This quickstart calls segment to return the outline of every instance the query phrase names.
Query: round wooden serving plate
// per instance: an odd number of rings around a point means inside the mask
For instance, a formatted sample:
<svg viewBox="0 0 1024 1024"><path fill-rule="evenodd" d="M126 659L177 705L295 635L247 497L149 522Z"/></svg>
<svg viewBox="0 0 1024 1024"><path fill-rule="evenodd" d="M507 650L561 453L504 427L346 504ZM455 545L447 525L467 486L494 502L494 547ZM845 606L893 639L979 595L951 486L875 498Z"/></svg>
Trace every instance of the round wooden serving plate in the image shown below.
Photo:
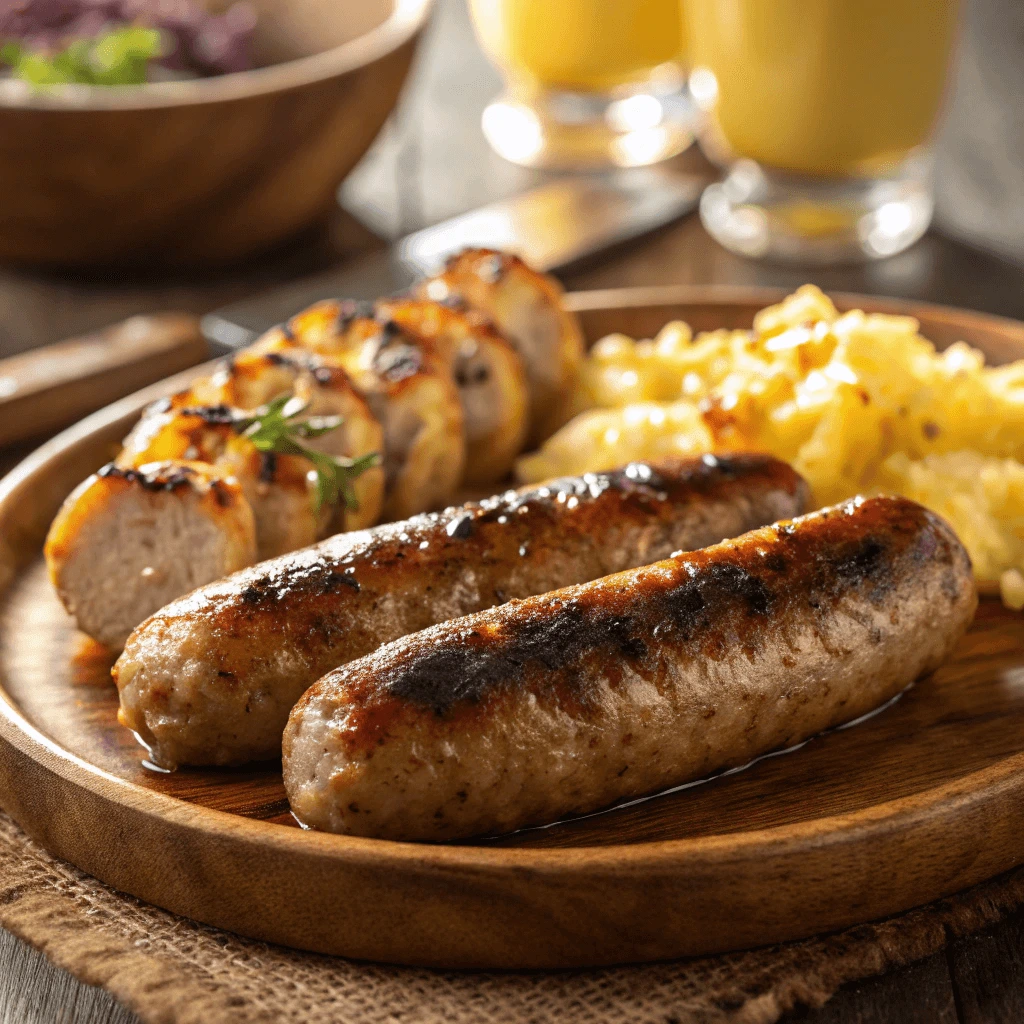
<svg viewBox="0 0 1024 1024"><path fill-rule="evenodd" d="M132 737L117 725L108 654L75 632L48 585L40 555L41 540L60 501L80 479L111 456L142 405L187 378L183 376L109 407L43 446L0 484L0 801L26 831L55 853L111 885L180 914L261 939L358 958L427 965L524 968L607 964L715 952L801 937L888 915L954 892L1024 861L1024 618L984 599L973 628L949 663L869 721L816 738L800 749L692 788L568 823L460 846L406 844L304 832L291 820L276 764L235 771L184 770L170 775L149 771ZM594 293L571 296L591 339L614 330L649 336L671 318L686 318L694 327L749 326L753 312L777 298L777 293L703 288ZM975 314L846 296L840 304L919 315L924 333L942 345L963 337L997 361L1024 356L1024 325Z"/></svg>

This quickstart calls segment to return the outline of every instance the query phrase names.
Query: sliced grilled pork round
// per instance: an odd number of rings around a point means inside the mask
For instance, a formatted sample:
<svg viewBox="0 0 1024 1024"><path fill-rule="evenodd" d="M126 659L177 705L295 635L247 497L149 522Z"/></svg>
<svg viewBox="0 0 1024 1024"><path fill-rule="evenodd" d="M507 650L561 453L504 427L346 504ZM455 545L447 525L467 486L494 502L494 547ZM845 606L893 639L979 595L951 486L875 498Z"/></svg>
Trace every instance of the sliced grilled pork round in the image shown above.
<svg viewBox="0 0 1024 1024"><path fill-rule="evenodd" d="M84 632L113 649L120 649L135 625L174 598L252 563L256 556L254 516L238 482L219 469L199 462L162 462L129 469L110 464L86 480L68 498L51 526L44 549L51 577L60 598Z"/></svg>

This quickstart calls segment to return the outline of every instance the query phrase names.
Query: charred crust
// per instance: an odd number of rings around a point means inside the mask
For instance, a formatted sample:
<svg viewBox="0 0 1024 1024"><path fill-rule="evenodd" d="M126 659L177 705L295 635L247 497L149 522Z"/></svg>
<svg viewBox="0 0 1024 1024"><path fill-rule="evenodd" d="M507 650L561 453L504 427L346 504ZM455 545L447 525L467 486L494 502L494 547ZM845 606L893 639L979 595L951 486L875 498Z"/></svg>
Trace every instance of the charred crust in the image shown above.
<svg viewBox="0 0 1024 1024"><path fill-rule="evenodd" d="M423 369L423 355L417 347L409 343L395 344L388 341L386 337L382 336L382 344L374 357L373 364L375 372L388 381L395 383L416 375Z"/></svg>
<svg viewBox="0 0 1024 1024"><path fill-rule="evenodd" d="M267 608L276 604L295 591L314 597L318 597L348 591L359 593L362 587L353 573L327 563L308 565L301 570L290 572L286 576L280 573L265 572L248 582L238 595L241 603L252 608L258 607Z"/></svg>
<svg viewBox="0 0 1024 1024"><path fill-rule="evenodd" d="M358 300L342 300L339 304L338 312L335 324L336 331L340 334L345 334L356 320L363 319L375 319L375 306L372 301Z"/></svg>
<svg viewBox="0 0 1024 1024"><path fill-rule="evenodd" d="M638 662L649 654L642 621L631 615L605 614L572 602L556 603L552 614L531 616L504 631L499 641L488 641L479 633L470 631L458 644L433 647L404 666L381 677L381 688L390 696L429 710L442 718L463 702L478 703L497 689L521 681L530 670L539 668L548 679L591 653L607 654ZM588 696L579 688L572 696L578 701Z"/></svg>
<svg viewBox="0 0 1024 1024"><path fill-rule="evenodd" d="M951 604L955 604L960 598L962 594L962 582L956 573L951 569L942 574L940 586L944 596L948 599ZM971 572L971 564L968 557L967 564L968 572Z"/></svg>
<svg viewBox="0 0 1024 1024"><path fill-rule="evenodd" d="M445 528L446 533L450 538L461 540L467 539L472 535L474 527L474 517L472 512L467 512L458 516L450 521Z"/></svg>
<svg viewBox="0 0 1024 1024"><path fill-rule="evenodd" d="M187 407L182 410L182 415L196 417L206 424L212 426L232 426L238 421L238 414L236 410L225 404L221 403L216 405Z"/></svg>
<svg viewBox="0 0 1024 1024"><path fill-rule="evenodd" d="M595 501L608 491L616 492L626 503L649 513L653 503L669 509L690 502L715 498L726 500L757 479L761 479L769 490L777 490L794 495L802 491L806 486L798 474L787 465L768 456L743 454L734 456L706 456L702 459L658 465L636 461L618 470L601 473L587 473L577 477L559 478L526 490L504 494L480 503L480 520L486 522L510 514L525 506L552 506L574 497L580 503Z"/></svg>
<svg viewBox="0 0 1024 1024"><path fill-rule="evenodd" d="M261 482L268 483L273 483L276 477L278 463L277 454L273 452L265 452L261 451L259 454L260 458L260 465L258 477Z"/></svg>
<svg viewBox="0 0 1024 1024"><path fill-rule="evenodd" d="M777 601L769 587L758 575L741 565L715 562L706 566L704 571L687 579L678 586L667 591L661 601L660 612L688 636L695 630L705 628L711 624L707 619L707 614L731 606L739 606L751 617L768 617Z"/></svg>
<svg viewBox="0 0 1024 1024"><path fill-rule="evenodd" d="M231 506L233 502L233 496L231 491L223 481L215 478L211 482L210 489L216 503L221 508L227 508Z"/></svg>
<svg viewBox="0 0 1024 1024"><path fill-rule="evenodd" d="M835 570L842 578L857 581L871 577L877 574L887 553L885 544L879 537L868 535L840 558L835 561Z"/></svg>
<svg viewBox="0 0 1024 1024"><path fill-rule="evenodd" d="M380 680L381 689L391 697L430 710L439 717L445 716L456 706L465 702L477 703L497 688L519 680L530 665L538 665L552 674L561 669L580 653L579 647L585 628L584 618L579 608L567 606L560 609L558 616L538 617L521 623L514 637L506 637L499 643L481 643L482 635L472 632L461 638L463 642L431 648L408 663L386 673Z"/></svg>
<svg viewBox="0 0 1024 1024"><path fill-rule="evenodd" d="M192 467L185 465L174 465L162 466L155 471L145 472L131 468L125 468L109 463L96 472L98 477L121 479L130 484L136 485L149 492L173 492L181 489L194 487L198 479L196 472ZM212 485L221 483L214 480ZM230 496L225 503L230 504ZM216 497L220 504L220 496Z"/></svg>
<svg viewBox="0 0 1024 1024"><path fill-rule="evenodd" d="M381 345L385 346L389 345L404 335L402 327L392 318L389 317L383 320L383 325L381 329Z"/></svg>
<svg viewBox="0 0 1024 1024"><path fill-rule="evenodd" d="M296 360L290 356L284 353L275 351L269 351L264 354L264 358L270 365L288 367L293 369L296 365ZM285 337L290 339L290 334Z"/></svg>
<svg viewBox="0 0 1024 1024"><path fill-rule="evenodd" d="M490 378L490 372L488 367L482 363L472 367L460 366L456 367L454 374L454 378L458 387L462 388L470 386L479 386L487 382Z"/></svg>

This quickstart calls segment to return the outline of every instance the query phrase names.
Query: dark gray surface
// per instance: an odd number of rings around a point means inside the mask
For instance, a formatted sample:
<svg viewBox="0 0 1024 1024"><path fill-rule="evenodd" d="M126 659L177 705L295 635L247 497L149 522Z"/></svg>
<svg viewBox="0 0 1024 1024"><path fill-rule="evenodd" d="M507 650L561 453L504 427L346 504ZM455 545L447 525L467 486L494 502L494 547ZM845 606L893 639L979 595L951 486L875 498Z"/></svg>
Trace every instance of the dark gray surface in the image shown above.
<svg viewBox="0 0 1024 1024"><path fill-rule="evenodd" d="M138 1018L113 999L105 990L82 984L66 972L52 965L42 953L32 949L5 931L0 930L0 1024L138 1024Z"/></svg>
<svg viewBox="0 0 1024 1024"><path fill-rule="evenodd" d="M1024 5L1018 0L969 0L965 8L955 87L951 93L938 147L936 223L949 234L1024 264L1024 20Z"/></svg>

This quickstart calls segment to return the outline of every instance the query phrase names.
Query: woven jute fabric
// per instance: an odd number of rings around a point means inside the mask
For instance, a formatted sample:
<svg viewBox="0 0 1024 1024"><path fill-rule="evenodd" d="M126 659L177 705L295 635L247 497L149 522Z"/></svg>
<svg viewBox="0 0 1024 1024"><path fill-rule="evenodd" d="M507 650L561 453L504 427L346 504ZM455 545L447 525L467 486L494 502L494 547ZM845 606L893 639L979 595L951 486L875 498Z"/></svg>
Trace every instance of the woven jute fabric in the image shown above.
<svg viewBox="0 0 1024 1024"><path fill-rule="evenodd" d="M952 898L883 922L860 926L832 936L736 954L661 964L574 972L449 972L365 964L298 952L241 938L170 914L114 891L45 852L0 812L0 923L83 981L104 987L148 1024L396 1024L503 1024L559 1020L560 1024L768 1024L798 1004L821 1005L843 984L926 956L942 948L951 936L964 935L990 924L1024 902L1024 868Z"/></svg>

